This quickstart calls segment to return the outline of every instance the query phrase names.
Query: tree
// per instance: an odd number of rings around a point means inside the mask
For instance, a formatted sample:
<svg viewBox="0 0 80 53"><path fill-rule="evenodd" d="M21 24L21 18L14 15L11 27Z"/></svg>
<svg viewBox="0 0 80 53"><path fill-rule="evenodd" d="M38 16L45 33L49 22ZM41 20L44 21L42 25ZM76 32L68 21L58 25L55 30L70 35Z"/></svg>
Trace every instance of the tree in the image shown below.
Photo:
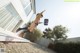
<svg viewBox="0 0 80 53"><path fill-rule="evenodd" d="M54 27L53 30L52 35L53 33L55 41L60 40L60 39L63 40L67 38L66 32L67 34L68 30L67 28L62 26L63 25L58 25Z"/></svg>
<svg viewBox="0 0 80 53"><path fill-rule="evenodd" d="M44 35L42 36L50 39L53 38L55 43L56 42L59 40L63 40L67 38L67 35L66 34L68 30L67 28L62 26L63 25L58 25L54 27L52 31L50 28L46 28L44 32L43 30Z"/></svg>
<svg viewBox="0 0 80 53"><path fill-rule="evenodd" d="M42 35L42 34L40 30L36 28L37 29L33 29L35 30L31 33L32 32L26 32L25 36L23 37L27 39L28 39L33 42L37 41Z"/></svg>
<svg viewBox="0 0 80 53"><path fill-rule="evenodd" d="M46 28L45 31L42 32L44 33L43 37L48 38L50 39L52 36L52 30L50 28Z"/></svg>

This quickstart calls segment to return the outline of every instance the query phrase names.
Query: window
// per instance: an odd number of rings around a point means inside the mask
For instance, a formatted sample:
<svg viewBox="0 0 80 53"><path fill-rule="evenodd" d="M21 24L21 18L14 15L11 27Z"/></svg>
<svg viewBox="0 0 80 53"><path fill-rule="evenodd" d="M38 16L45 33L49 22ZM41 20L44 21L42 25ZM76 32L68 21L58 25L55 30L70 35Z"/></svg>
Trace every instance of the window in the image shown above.
<svg viewBox="0 0 80 53"><path fill-rule="evenodd" d="M24 8L30 3L30 0L20 0Z"/></svg>
<svg viewBox="0 0 80 53"><path fill-rule="evenodd" d="M11 3L6 6L5 7L8 12L14 17L18 16L18 13L17 12Z"/></svg>
<svg viewBox="0 0 80 53"><path fill-rule="evenodd" d="M20 21L21 19L19 15L11 3L9 3L9 4L2 7L0 7L0 27L6 30L12 31L15 27ZM20 24L19 23L19 25L20 25Z"/></svg>
<svg viewBox="0 0 80 53"><path fill-rule="evenodd" d="M25 10L25 11L28 16L31 11L31 5L29 5Z"/></svg>
<svg viewBox="0 0 80 53"><path fill-rule="evenodd" d="M31 1L29 0L20 0L23 6L25 12L27 16L28 16L32 9L31 5Z"/></svg>

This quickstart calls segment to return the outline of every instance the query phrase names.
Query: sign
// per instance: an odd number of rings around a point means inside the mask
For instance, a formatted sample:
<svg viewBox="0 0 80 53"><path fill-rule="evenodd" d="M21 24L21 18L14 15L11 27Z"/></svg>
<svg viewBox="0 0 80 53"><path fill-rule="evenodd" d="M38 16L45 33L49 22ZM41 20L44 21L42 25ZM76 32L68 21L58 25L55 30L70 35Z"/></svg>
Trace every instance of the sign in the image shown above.
<svg viewBox="0 0 80 53"><path fill-rule="evenodd" d="M48 25L48 21L50 21L48 19L44 19L44 25Z"/></svg>

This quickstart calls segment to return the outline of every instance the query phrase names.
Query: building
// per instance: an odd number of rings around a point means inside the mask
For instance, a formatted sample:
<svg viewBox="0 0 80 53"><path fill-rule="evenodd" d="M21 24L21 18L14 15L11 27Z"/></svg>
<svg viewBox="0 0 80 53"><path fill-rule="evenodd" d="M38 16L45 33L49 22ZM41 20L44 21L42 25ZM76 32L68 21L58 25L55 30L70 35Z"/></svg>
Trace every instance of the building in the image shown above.
<svg viewBox="0 0 80 53"><path fill-rule="evenodd" d="M9 34L10 35L14 34L16 30L20 27L21 27L25 24L27 24L30 20L32 16L32 15L36 13L35 2L35 0L0 0L0 33Z"/></svg>

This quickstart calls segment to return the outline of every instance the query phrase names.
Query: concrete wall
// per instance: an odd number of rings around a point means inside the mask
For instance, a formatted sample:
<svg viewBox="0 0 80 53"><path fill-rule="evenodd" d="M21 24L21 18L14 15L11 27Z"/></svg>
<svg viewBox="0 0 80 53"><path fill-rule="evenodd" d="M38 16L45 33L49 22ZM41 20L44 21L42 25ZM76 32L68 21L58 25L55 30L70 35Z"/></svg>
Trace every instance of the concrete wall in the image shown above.
<svg viewBox="0 0 80 53"><path fill-rule="evenodd" d="M49 43L51 43L51 40L50 39L42 38L35 43L37 43L42 46L48 47Z"/></svg>

